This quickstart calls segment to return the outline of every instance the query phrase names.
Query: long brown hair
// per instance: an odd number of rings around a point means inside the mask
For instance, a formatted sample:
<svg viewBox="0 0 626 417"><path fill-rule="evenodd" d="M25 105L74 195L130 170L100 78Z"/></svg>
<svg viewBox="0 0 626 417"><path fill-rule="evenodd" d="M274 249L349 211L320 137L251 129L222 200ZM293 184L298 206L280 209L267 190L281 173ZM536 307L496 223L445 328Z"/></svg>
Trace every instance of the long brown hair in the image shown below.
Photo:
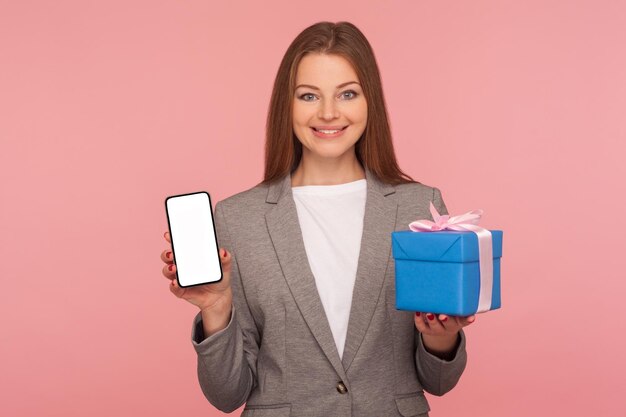
<svg viewBox="0 0 626 417"><path fill-rule="evenodd" d="M399 168L393 148L391 134L379 71L371 45L360 30L351 23L342 21L337 23L321 22L309 26L296 37L288 48L280 64L274 83L266 125L265 168L264 179L261 184L266 184L277 180L294 171L299 164L302 156L302 145L293 132L292 111L292 102L295 92L296 71L302 58L309 53L337 54L350 62L359 78L368 107L368 117L365 131L356 143L355 148L356 157L363 167L366 167L383 182L394 185L403 183L416 182Z"/></svg>

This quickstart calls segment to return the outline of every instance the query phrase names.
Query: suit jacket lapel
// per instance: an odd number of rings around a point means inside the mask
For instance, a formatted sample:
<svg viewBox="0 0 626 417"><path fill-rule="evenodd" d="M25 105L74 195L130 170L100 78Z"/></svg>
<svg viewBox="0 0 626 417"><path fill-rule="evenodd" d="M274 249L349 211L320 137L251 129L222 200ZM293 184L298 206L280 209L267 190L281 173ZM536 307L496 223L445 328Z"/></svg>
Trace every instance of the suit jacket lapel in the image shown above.
<svg viewBox="0 0 626 417"><path fill-rule="evenodd" d="M343 368L347 371L363 340L370 323L380 296L391 252L391 234L394 230L397 212L397 201L394 187L380 182L370 171L366 169L367 187L367 194L362 238L347 334L342 360Z"/></svg>
<svg viewBox="0 0 626 417"><path fill-rule="evenodd" d="M350 365L364 337L377 303L382 288L391 248L390 232L394 231L397 205L394 187L383 184L366 167L367 192L362 239L348 327L347 337L342 360L340 359L327 317L325 313L307 257L295 204L291 190L291 178L289 174L269 187L266 202L274 205L265 214L268 230L285 278L303 317L320 346L340 377L345 381L345 372Z"/></svg>

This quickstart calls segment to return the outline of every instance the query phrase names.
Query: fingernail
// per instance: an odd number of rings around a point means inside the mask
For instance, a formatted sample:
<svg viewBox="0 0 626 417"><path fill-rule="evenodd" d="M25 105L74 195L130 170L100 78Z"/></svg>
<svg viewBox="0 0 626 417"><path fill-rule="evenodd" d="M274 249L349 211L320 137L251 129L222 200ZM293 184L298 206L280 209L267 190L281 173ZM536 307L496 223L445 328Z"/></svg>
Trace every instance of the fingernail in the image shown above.
<svg viewBox="0 0 626 417"><path fill-rule="evenodd" d="M418 318L420 316L420 312L416 312L415 314Z"/></svg>
<svg viewBox="0 0 626 417"><path fill-rule="evenodd" d="M173 265L169 265L168 267L169 271L172 271L173 269Z"/></svg>
<svg viewBox="0 0 626 417"><path fill-rule="evenodd" d="M441 321L445 322L446 321L448 320L448 317L444 317Z"/></svg>
<svg viewBox="0 0 626 417"><path fill-rule="evenodd" d="M169 251L166 253L166 257L169 258L170 258L172 253L173 252Z"/></svg>
<svg viewBox="0 0 626 417"><path fill-rule="evenodd" d="M434 315L429 313L428 315L427 313L427 317L429 320L433 320L434 319Z"/></svg>

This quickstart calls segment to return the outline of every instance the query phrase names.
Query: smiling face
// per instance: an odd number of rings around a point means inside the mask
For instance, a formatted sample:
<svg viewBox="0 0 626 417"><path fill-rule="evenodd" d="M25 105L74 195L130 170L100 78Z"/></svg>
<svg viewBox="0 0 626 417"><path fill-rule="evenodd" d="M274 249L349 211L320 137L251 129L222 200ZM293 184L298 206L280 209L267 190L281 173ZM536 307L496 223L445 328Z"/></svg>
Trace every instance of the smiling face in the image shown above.
<svg viewBox="0 0 626 417"><path fill-rule="evenodd" d="M365 130L367 121L367 104L357 76L349 61L340 56L312 53L302 57L297 70L295 95L293 99L293 125L294 133L303 146L302 158L322 158L326 161L330 159L354 159L354 146ZM320 129L334 130L343 129L338 132L319 132Z"/></svg>

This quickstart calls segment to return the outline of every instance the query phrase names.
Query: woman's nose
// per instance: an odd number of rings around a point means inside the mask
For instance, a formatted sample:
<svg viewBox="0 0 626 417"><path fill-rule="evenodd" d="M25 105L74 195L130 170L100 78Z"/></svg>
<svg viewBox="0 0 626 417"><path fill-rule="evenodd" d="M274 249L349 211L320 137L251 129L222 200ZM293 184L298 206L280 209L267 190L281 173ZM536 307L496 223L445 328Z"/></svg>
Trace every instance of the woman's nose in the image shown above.
<svg viewBox="0 0 626 417"><path fill-rule="evenodd" d="M336 105L332 99L322 100L319 117L326 120L330 120L338 117L338 113Z"/></svg>

